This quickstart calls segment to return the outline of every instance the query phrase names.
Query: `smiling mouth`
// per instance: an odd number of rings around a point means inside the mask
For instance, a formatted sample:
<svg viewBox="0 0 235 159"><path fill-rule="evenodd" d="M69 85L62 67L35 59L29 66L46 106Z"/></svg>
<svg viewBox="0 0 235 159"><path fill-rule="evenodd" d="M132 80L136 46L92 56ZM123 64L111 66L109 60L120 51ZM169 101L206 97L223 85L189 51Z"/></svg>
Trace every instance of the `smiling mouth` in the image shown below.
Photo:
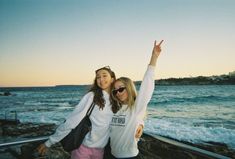
<svg viewBox="0 0 235 159"><path fill-rule="evenodd" d="M121 95L116 96L120 99L118 100L122 100L123 98L123 96Z"/></svg>
<svg viewBox="0 0 235 159"><path fill-rule="evenodd" d="M99 84L102 86L103 86L107 83L105 82Z"/></svg>

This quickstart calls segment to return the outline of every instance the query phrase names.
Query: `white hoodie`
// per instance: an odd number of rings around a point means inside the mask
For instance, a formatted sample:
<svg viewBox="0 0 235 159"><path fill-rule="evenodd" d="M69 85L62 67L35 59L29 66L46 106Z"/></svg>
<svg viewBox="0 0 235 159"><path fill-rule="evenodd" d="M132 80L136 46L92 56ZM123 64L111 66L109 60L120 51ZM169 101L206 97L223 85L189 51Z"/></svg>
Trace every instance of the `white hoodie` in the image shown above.
<svg viewBox="0 0 235 159"><path fill-rule="evenodd" d="M123 105L121 109L113 116L111 124L111 132L110 136L111 142L110 141L111 147L111 153L117 158L121 158L132 157L137 156L139 152L137 144L138 140L138 139L135 138L135 134L139 124L143 122L143 118L144 118L148 102L150 101L154 88L154 73L155 67L149 65L147 70L145 73L143 80L141 84L140 89L135 102L134 105L133 110L127 109L127 105Z"/></svg>
<svg viewBox="0 0 235 159"><path fill-rule="evenodd" d="M96 104L90 116L90 118L92 125L92 130L86 135L84 141L83 139L83 144L88 147L97 148L104 148L107 143L109 138L110 128L110 124L113 114L110 103L109 98L109 94L105 91L104 90L102 91L105 102L105 106L102 111ZM92 102L94 97L94 93L93 92L89 92L84 96L71 114L66 120L65 123L62 124L57 128L55 133L48 138L50 139L46 141L45 144L48 147L52 146L51 145L56 143L63 139L72 129L76 127L83 118L84 117Z"/></svg>

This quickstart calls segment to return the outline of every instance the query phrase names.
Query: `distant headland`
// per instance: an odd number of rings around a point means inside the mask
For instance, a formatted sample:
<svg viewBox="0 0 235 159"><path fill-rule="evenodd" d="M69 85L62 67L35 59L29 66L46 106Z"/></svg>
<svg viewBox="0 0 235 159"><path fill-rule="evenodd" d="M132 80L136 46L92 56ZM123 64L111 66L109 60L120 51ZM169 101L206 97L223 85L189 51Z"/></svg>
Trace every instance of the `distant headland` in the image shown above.
<svg viewBox="0 0 235 159"><path fill-rule="evenodd" d="M155 80L155 84L158 85L235 85L235 71L231 72L227 73L229 74L218 75L208 76L187 77L177 78L173 78L161 79ZM91 85L56 85L56 87L67 87L82 86L86 87ZM141 84L141 81L135 81L134 83L137 85Z"/></svg>
<svg viewBox="0 0 235 159"><path fill-rule="evenodd" d="M229 74L220 75L216 76L217 75L211 76L201 76L193 77L175 78L171 78L155 80L156 85L235 85L235 71L231 72L227 73ZM137 81L135 82L137 85L141 83L141 81Z"/></svg>

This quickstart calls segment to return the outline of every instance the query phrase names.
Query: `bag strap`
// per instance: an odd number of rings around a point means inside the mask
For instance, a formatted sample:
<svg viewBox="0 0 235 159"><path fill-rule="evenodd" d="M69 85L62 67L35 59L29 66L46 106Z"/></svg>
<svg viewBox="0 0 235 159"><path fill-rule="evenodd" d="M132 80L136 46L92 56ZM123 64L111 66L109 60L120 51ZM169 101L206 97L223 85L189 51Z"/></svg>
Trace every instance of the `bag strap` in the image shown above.
<svg viewBox="0 0 235 159"><path fill-rule="evenodd" d="M93 101L89 108L86 114L86 115L90 116L90 115L92 112L94 108L95 104L94 105Z"/></svg>

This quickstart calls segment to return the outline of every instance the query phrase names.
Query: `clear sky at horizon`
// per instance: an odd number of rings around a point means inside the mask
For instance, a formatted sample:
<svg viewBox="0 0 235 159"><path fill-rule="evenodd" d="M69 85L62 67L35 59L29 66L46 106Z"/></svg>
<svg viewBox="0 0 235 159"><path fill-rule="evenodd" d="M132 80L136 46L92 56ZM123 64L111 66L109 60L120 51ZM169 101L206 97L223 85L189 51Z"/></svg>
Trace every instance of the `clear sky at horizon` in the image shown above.
<svg viewBox="0 0 235 159"><path fill-rule="evenodd" d="M235 71L235 48L234 44L235 40L235 0L121 0L28 0L0 0L0 87L15 86L47 86L73 84L88 84L92 83L94 76L94 71L98 68L108 65L115 71L117 76L127 76L134 80L141 80L143 76L149 61L154 40L161 41L159 40L164 39L162 46L162 53L158 60L156 72L156 79L174 77L205 76L225 74L229 72Z"/></svg>

